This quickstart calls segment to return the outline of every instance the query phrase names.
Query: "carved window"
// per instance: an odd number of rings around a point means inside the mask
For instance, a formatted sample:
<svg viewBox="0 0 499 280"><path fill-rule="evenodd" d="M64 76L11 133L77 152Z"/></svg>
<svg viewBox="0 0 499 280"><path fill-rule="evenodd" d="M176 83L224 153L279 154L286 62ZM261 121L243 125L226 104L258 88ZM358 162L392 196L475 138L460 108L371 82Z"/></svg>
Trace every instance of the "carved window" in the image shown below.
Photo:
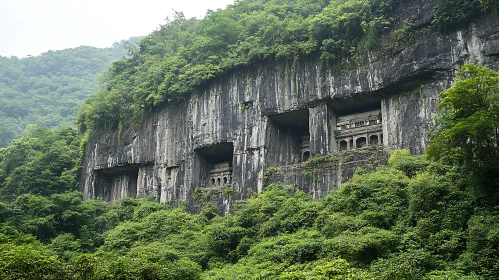
<svg viewBox="0 0 499 280"><path fill-rule="evenodd" d="M307 151L303 153L303 162L308 161L308 160L310 157L310 153L311 152Z"/></svg>
<svg viewBox="0 0 499 280"><path fill-rule="evenodd" d="M355 122L355 127L360 127L365 126L365 121L357 121L359 122Z"/></svg>
<svg viewBox="0 0 499 280"><path fill-rule="evenodd" d="M348 149L348 145L347 141L343 140L341 141L340 142L340 146L339 144L340 148L340 151L346 151Z"/></svg>
<svg viewBox="0 0 499 280"><path fill-rule="evenodd" d="M356 141L356 148L361 148L365 146L366 146L367 142L365 137L359 137Z"/></svg>
<svg viewBox="0 0 499 280"><path fill-rule="evenodd" d="M301 157L301 161L303 162L307 161L310 157L310 135L308 134L302 136L302 139L300 147Z"/></svg>

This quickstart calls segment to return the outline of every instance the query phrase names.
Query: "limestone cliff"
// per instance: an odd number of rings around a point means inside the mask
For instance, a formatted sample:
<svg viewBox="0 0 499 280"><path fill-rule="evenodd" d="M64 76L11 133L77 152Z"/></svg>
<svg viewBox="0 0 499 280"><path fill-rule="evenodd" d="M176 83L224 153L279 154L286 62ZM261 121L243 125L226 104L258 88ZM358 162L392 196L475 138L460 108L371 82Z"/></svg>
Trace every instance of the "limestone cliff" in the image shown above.
<svg viewBox="0 0 499 280"><path fill-rule="evenodd" d="M491 16L474 20L467 28L448 34L432 34L389 55L371 53L359 58L360 66L339 72L319 58L311 56L295 61L265 61L258 65L213 79L182 103L163 107L155 112L138 129L126 128L122 131L100 131L92 136L86 146L80 185L87 198L100 197L106 200L152 195L161 201L176 205L183 200L193 208L201 194L210 194L226 210L230 209L232 200L247 197L249 191L261 192L266 181L291 183L317 197L321 197L347 179L357 166L382 162L385 157L378 147L388 150L406 148L417 154L424 152L438 101L438 93L452 86L455 71L465 63L476 62L497 70L499 57L499 23ZM336 162L310 176L310 171L300 169L309 159L333 154L347 157ZM422 10L418 19L423 26L432 19ZM359 157L355 151L365 151L365 157ZM273 178L268 170L278 170Z"/></svg>

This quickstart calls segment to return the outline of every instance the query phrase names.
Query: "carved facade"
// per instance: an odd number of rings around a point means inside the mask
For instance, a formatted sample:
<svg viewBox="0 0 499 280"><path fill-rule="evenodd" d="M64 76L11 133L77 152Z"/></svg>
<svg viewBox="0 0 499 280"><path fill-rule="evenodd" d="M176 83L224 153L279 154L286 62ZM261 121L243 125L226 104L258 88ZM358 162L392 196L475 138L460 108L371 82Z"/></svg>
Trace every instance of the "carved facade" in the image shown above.
<svg viewBox="0 0 499 280"><path fill-rule="evenodd" d="M339 151L344 151L361 148L373 145L382 145L383 143L382 118L380 109L366 112L343 116L338 118L335 131L337 146Z"/></svg>
<svg viewBox="0 0 499 280"><path fill-rule="evenodd" d="M230 186L232 182L232 163L224 162L226 163L219 163L212 166L214 167L210 170L209 177L210 187L225 186Z"/></svg>

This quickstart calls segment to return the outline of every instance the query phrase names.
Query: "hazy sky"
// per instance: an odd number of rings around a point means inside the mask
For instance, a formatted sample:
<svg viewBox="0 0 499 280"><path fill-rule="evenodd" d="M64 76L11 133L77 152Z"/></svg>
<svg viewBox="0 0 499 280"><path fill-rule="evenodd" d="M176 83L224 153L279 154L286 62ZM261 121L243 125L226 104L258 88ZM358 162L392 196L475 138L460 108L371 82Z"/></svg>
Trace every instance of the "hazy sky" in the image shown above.
<svg viewBox="0 0 499 280"><path fill-rule="evenodd" d="M112 43L135 36L143 36L148 34L165 22L166 17L173 15L173 10L182 11L188 17L203 17L208 9L215 10L219 8L225 8L228 4L232 4L235 0L181 0L171 1L149 0L12 0L0 0L0 55L24 57L28 55L38 55L49 50L57 50L76 47L83 45L102 47L110 47Z"/></svg>

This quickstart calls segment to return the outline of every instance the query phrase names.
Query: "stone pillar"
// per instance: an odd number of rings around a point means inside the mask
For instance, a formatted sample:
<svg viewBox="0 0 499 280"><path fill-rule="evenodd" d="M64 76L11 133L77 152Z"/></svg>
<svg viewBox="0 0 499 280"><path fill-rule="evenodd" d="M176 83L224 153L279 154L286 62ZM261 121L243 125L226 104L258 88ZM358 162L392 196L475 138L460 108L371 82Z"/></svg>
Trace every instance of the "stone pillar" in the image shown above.
<svg viewBox="0 0 499 280"><path fill-rule="evenodd" d="M334 129L336 125L336 117L333 111L326 104L322 104L315 107L309 109L309 121L310 143L310 149L311 155L315 155L320 154L324 155L334 151L338 150L336 140L334 134Z"/></svg>
<svg viewBox="0 0 499 280"><path fill-rule="evenodd" d="M128 197L132 197L153 196L157 197L160 194L154 190L153 187L153 177L154 179L153 172L153 166L149 165L145 166L141 166L138 171L138 176L136 189L132 191Z"/></svg>

